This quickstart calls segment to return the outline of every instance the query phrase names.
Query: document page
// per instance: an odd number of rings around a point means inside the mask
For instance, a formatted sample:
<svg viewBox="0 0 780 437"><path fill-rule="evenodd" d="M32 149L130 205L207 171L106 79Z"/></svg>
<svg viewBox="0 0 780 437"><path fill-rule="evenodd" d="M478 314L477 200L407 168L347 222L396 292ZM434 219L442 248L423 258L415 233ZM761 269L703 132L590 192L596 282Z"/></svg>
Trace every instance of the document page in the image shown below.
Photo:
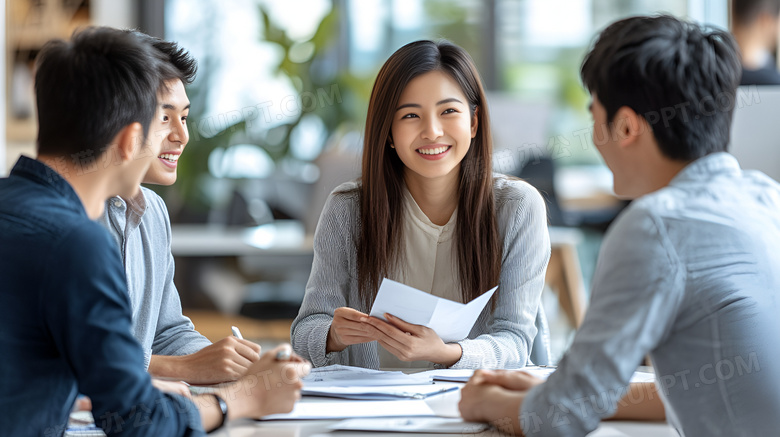
<svg viewBox="0 0 780 437"><path fill-rule="evenodd" d="M387 386L432 384L432 377L427 374L405 374L399 371L383 371L343 365L333 365L312 369L310 374L302 379L305 388L320 387L344 387Z"/></svg>
<svg viewBox="0 0 780 437"><path fill-rule="evenodd" d="M296 403L292 412L284 414L276 414L265 416L259 420L343 419L350 418L387 417L412 417L437 416L424 400L363 401L332 400L334 401L308 402L301 401Z"/></svg>
<svg viewBox="0 0 780 437"><path fill-rule="evenodd" d="M474 371L473 369L435 369L417 373L415 375L424 375L429 376L435 381L468 382ZM527 366L520 369L508 369L511 370L521 370L541 379L545 380L556 370L556 366ZM630 381L631 383L644 382L655 382L655 374L643 371L635 371Z"/></svg>
<svg viewBox="0 0 780 437"><path fill-rule="evenodd" d="M418 373L430 376L436 381L467 382L473 374L474 370L472 369L434 369Z"/></svg>
<svg viewBox="0 0 780 437"><path fill-rule="evenodd" d="M431 396L459 389L459 385L452 383L441 382L437 384L411 385L387 386L372 386L316 387L304 387L300 393L304 396L314 396L361 400L383 400L406 399L424 399Z"/></svg>
<svg viewBox="0 0 780 437"><path fill-rule="evenodd" d="M369 315L386 321L384 314L389 313L409 323L426 326L434 330L444 342L458 341L467 337L478 317L498 287L492 288L467 304L461 303L438 297L406 285L384 278L380 286L377 296Z"/></svg>

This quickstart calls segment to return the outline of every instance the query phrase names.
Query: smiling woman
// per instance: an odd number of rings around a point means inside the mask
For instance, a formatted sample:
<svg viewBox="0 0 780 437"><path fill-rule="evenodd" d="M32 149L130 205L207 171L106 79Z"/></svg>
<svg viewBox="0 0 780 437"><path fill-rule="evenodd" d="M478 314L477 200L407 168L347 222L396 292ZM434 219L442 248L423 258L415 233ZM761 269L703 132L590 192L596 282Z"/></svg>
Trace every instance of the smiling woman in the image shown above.
<svg viewBox="0 0 780 437"><path fill-rule="evenodd" d="M467 100L457 82L449 75L440 71L431 71L415 78L408 85L401 95L400 102L392 124L391 147L395 149L399 157L407 169L405 176L408 187L413 186L415 190L421 186L433 181L443 187L451 187L453 194L457 185L458 171L461 162L469 149L472 138L476 135L478 125L476 114L472 117ZM456 204L456 199L452 198L450 204L451 210L441 212L448 219L452 213Z"/></svg>
<svg viewBox="0 0 780 437"><path fill-rule="evenodd" d="M524 182L491 173L492 145L486 100L477 71L467 52L448 42L419 41L406 45L391 56L379 72L370 99L366 125L361 179L343 184L331 193L315 233L315 258L302 306L291 331L294 349L318 366L338 363L377 368L452 366L458 368L522 367L530 361L540 364L548 361L544 318L539 302L550 249L544 202L537 191ZM499 288L492 305L484 310L467 338L447 344L430 329L388 315L389 323L366 315L384 277L454 301L468 302L498 284Z"/></svg>

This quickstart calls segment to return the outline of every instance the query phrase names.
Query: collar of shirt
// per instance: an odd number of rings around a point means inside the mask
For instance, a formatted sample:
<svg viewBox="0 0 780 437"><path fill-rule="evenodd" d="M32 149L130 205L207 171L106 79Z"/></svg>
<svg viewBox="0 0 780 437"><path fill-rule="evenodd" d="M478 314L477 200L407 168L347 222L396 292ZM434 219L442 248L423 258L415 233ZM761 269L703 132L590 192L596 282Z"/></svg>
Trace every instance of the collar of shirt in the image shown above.
<svg viewBox="0 0 780 437"><path fill-rule="evenodd" d="M86 216L86 212L80 199L69 183L57 172L42 162L25 156L21 156L11 171L11 176L24 178L52 188L65 199L68 203L72 203L77 210Z"/></svg>
<svg viewBox="0 0 780 437"><path fill-rule="evenodd" d="M680 171L671 181L669 185L672 186L688 182L694 182L709 179L715 174L739 174L741 171L738 161L733 155L725 152L719 152L707 155L692 162Z"/></svg>
<svg viewBox="0 0 780 437"><path fill-rule="evenodd" d="M118 196L109 199L106 207L113 226L126 238L128 234L138 227L145 212L147 207L144 195L140 188L138 192L133 198L126 200Z"/></svg>

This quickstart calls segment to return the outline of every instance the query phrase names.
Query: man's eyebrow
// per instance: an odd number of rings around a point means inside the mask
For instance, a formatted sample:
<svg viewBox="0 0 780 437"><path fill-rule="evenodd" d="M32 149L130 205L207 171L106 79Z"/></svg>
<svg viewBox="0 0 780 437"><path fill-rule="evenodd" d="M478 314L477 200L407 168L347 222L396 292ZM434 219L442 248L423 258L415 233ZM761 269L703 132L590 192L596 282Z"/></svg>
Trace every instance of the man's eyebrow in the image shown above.
<svg viewBox="0 0 780 437"><path fill-rule="evenodd" d="M174 104L164 103L160 106L164 109L172 110L176 110L177 109ZM187 104L182 110L186 110L190 108L191 104Z"/></svg>
<svg viewBox="0 0 780 437"><path fill-rule="evenodd" d="M454 98L450 98L444 99L436 103L436 106L454 102L463 104L462 103L459 99L452 97ZM401 105L395 110L397 111L408 107L421 108L421 105L416 103L408 103Z"/></svg>

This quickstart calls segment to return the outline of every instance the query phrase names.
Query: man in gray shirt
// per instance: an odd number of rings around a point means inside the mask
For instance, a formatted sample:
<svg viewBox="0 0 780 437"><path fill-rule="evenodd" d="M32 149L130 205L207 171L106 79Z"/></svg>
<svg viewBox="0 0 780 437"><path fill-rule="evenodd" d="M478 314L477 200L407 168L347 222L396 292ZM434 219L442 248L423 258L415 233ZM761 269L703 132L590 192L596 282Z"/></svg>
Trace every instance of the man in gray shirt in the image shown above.
<svg viewBox="0 0 780 437"><path fill-rule="evenodd" d="M780 309L780 184L759 172L741 170L735 158L726 152L740 71L739 55L733 38L724 31L707 29L667 16L625 18L604 30L583 63L581 77L592 95L591 111L594 121L593 141L614 175L615 193L635 200L614 223L604 241L595 275L590 307L569 351L545 383L521 372L478 371L463 391L460 407L464 419L494 422L504 429L519 435L569 436L584 435L597 427L600 420L646 403L646 398L628 393L629 377L648 353L657 373L656 384L663 397L667 418L682 436L775 436L780 428L780 324L776 319Z"/></svg>
<svg viewBox="0 0 780 437"><path fill-rule="evenodd" d="M260 347L253 342L229 336L213 344L194 329L192 322L183 315L179 295L173 282L174 262L170 251L171 241L171 227L166 207L161 198L152 191L143 187L133 199L110 198L100 222L113 236L120 248L126 274L128 291L133 312L132 323L133 333L143 347L146 365L150 374L155 377L172 378L198 384L209 384L235 380L242 376L252 363L259 359ZM186 124L190 105L183 83L190 83L195 75L196 63L189 54L174 43L140 35L167 58L181 76L177 79L166 82L167 90L159 95L157 112L150 128L150 140L162 143L161 152L151 164L142 183L170 185L176 181L178 161L189 139Z"/></svg>

